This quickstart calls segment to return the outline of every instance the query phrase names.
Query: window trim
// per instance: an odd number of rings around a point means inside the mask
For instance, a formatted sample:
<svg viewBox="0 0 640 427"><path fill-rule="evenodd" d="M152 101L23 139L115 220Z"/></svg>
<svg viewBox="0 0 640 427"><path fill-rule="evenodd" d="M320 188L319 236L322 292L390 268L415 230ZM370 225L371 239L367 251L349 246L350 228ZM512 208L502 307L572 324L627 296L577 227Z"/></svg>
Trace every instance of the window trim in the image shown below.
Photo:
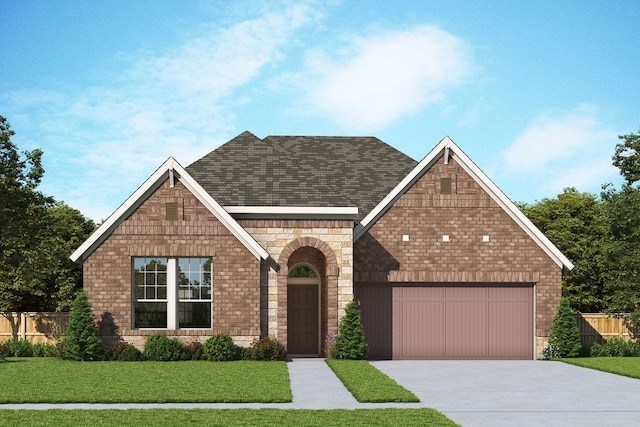
<svg viewBox="0 0 640 427"><path fill-rule="evenodd" d="M213 259L209 256L190 256L186 257L154 256L132 256L130 265L131 269L131 284L130 288L131 296L131 328L135 330L211 330L213 326ZM180 287L179 272L179 259L206 259L210 260L210 269L211 285L210 299L181 299L179 296ZM166 299L138 299L136 295L136 277L135 260L140 258L157 259L167 259L166 280ZM211 306L210 326L206 327L193 327L179 328L180 319L179 304L189 302L208 302ZM166 327L136 327L136 303L162 303L166 304L167 310L167 322Z"/></svg>

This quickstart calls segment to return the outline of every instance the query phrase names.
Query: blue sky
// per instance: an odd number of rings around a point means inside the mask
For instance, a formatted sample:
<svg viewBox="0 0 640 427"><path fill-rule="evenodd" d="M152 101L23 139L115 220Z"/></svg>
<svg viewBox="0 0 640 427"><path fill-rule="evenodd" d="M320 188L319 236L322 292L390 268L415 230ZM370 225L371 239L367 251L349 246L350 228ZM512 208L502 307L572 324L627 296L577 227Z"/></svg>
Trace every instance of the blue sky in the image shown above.
<svg viewBox="0 0 640 427"><path fill-rule="evenodd" d="M170 155L185 166L247 129L262 138L268 135L374 135L419 161L445 136L450 136L513 201L531 202L556 195L568 186L598 194L602 183L620 181L610 159L619 136L640 130L640 4L637 0L601 1L366 1L108 1L0 1L0 115L6 116L16 133L12 140L22 149L43 148L46 173L40 189L98 221L107 217Z"/></svg>

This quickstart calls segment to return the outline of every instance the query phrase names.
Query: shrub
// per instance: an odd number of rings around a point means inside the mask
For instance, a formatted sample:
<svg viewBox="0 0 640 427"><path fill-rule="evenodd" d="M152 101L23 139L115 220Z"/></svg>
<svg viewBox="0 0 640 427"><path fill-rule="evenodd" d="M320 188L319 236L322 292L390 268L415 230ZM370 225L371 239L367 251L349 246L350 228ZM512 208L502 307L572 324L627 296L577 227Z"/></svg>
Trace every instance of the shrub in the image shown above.
<svg viewBox="0 0 640 427"><path fill-rule="evenodd" d="M119 361L141 361L145 359L143 353L138 349L134 346L126 342L122 341L114 344L108 351L109 357L104 359L110 360Z"/></svg>
<svg viewBox="0 0 640 427"><path fill-rule="evenodd" d="M1 342L0 345L0 360L3 360L10 356L10 351L8 345L5 343L7 342Z"/></svg>
<svg viewBox="0 0 640 427"><path fill-rule="evenodd" d="M640 342L628 341L618 337L614 337L603 344L596 343L592 344L590 353L591 357L640 357Z"/></svg>
<svg viewBox="0 0 640 427"><path fill-rule="evenodd" d="M153 361L178 361L186 359L186 354L184 350L184 347L180 341L176 338L169 338L163 335L155 334L148 337L144 345L144 351L143 353L146 358Z"/></svg>
<svg viewBox="0 0 640 427"><path fill-rule="evenodd" d="M7 343L9 350L11 356L16 357L33 357L33 351L31 343L28 341L16 338L8 341Z"/></svg>
<svg viewBox="0 0 640 427"><path fill-rule="evenodd" d="M567 298L561 298L555 318L553 320L548 345L557 347L557 354L555 348L552 352L560 357L556 358L577 357L581 350L580 335L576 320Z"/></svg>
<svg viewBox="0 0 640 427"><path fill-rule="evenodd" d="M72 305L69 321L66 332L66 342L64 352L66 358L83 361L94 360L100 360L103 358L104 350L99 336L98 331L90 305L84 292L79 292L76 297Z"/></svg>
<svg viewBox="0 0 640 427"><path fill-rule="evenodd" d="M203 347L205 359L213 361L226 361L237 360L237 356L238 356L235 344L230 336L223 334L217 334L207 339Z"/></svg>
<svg viewBox="0 0 640 427"><path fill-rule="evenodd" d="M203 345L199 342L191 342L185 346L185 351L187 355L187 359L194 360L204 360L204 350Z"/></svg>
<svg viewBox="0 0 640 427"><path fill-rule="evenodd" d="M55 345L48 343L37 343L32 346L32 353L33 357L55 357L56 353Z"/></svg>
<svg viewBox="0 0 640 427"><path fill-rule="evenodd" d="M286 353L285 348L278 340L268 337L253 341L250 350L250 356L252 360L262 360L267 361L284 360Z"/></svg>
<svg viewBox="0 0 640 427"><path fill-rule="evenodd" d="M240 346L236 346L236 352L237 356L236 356L238 360L252 360L251 353L251 348L249 347Z"/></svg>
<svg viewBox="0 0 640 427"><path fill-rule="evenodd" d="M340 359L361 360L366 359L368 348L365 338L359 309L354 301L350 301L346 307L346 312L344 317L340 320L338 337L333 350L336 358Z"/></svg>

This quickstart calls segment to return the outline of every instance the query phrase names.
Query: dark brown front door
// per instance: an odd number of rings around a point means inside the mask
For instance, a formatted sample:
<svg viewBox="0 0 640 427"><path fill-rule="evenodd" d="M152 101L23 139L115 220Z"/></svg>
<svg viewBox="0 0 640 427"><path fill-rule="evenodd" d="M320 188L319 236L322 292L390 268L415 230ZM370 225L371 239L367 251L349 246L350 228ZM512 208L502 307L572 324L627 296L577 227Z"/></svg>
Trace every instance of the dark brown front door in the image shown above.
<svg viewBox="0 0 640 427"><path fill-rule="evenodd" d="M288 300L287 331L288 348L287 350L289 354L318 354L318 289L317 285L288 285Z"/></svg>

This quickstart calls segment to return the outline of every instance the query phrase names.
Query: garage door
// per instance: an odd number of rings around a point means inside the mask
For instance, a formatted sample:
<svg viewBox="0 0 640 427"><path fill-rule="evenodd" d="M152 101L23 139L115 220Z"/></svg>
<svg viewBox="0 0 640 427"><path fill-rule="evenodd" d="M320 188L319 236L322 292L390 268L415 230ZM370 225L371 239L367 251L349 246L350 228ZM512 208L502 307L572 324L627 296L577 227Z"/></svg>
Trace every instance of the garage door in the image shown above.
<svg viewBox="0 0 640 427"><path fill-rule="evenodd" d="M494 286L412 285L390 285L357 284L355 294L361 305L363 325L369 346L369 358L418 359L531 359L533 355L533 286L509 285Z"/></svg>

